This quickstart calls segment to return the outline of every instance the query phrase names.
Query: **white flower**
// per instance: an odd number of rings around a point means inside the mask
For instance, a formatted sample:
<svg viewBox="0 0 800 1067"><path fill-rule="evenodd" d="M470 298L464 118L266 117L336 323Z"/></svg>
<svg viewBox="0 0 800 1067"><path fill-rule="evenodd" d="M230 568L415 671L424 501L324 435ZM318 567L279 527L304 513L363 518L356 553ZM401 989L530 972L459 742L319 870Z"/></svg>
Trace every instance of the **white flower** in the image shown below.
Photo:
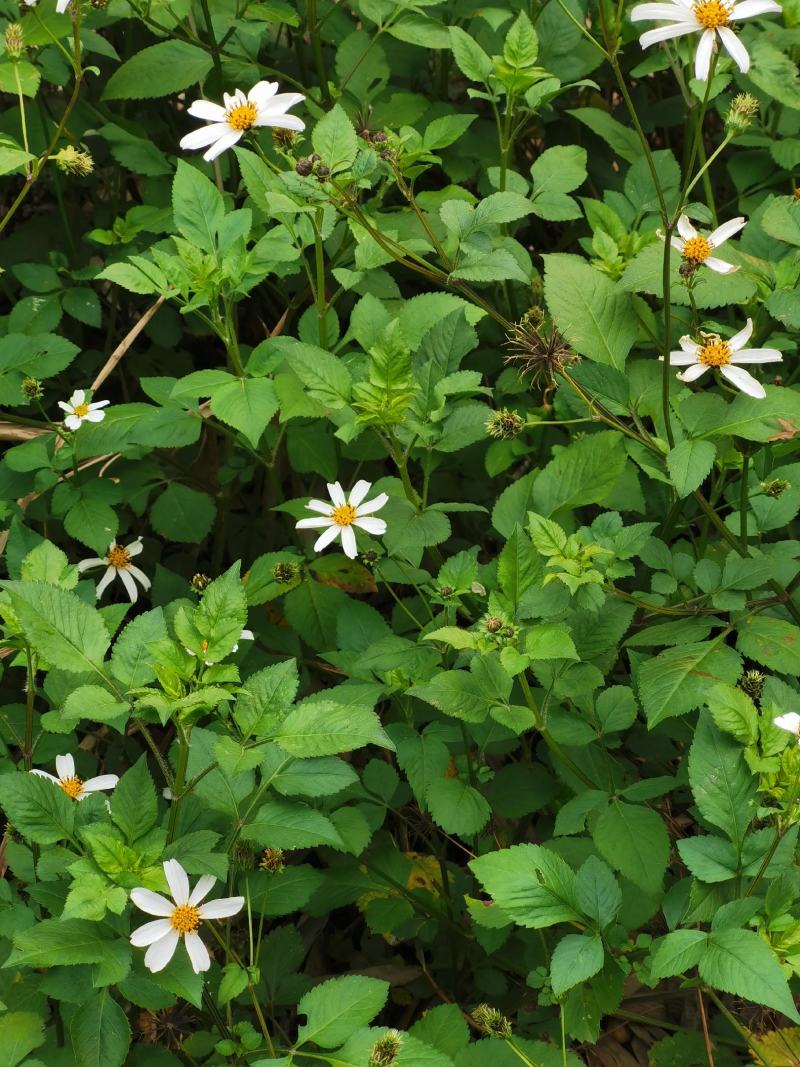
<svg viewBox="0 0 800 1067"><path fill-rule="evenodd" d="M328 483L327 488L333 504L311 499L307 505L307 509L321 514L317 516L298 520L296 529L326 528L314 545L314 550L320 552L340 535L343 549L346 555L353 560L357 554L356 538L352 527L356 526L373 535L383 535L386 530L386 522L382 519L367 517L381 508L388 502L388 495L383 493L372 500L363 503L372 484L360 479L353 488L348 499L339 483Z"/></svg>
<svg viewBox="0 0 800 1067"><path fill-rule="evenodd" d="M192 150L209 147L203 157L207 161L211 161L238 142L246 132L255 127L272 126L301 132L305 129L305 122L298 117L287 113L288 109L305 99L304 94L294 93L277 94L278 82L259 81L247 95L237 88L233 95L223 94L224 106L205 100L194 101L188 109L188 113L197 118L205 120L211 124L182 137L179 147Z"/></svg>
<svg viewBox="0 0 800 1067"><path fill-rule="evenodd" d="M753 330L753 321L748 318L745 327L727 341L714 334L704 334L703 343L694 341L688 334L680 338L681 351L670 351L670 365L688 367L676 376L683 382L695 382L711 367L718 368L723 377L743 392L760 400L766 396L763 386L747 371L738 364L780 362L783 356L778 350L769 348L747 349L743 347L749 339Z"/></svg>
<svg viewBox="0 0 800 1067"><path fill-rule="evenodd" d="M91 403L86 403L86 390L79 389L74 391L68 402L58 401L58 406L67 413L63 423L70 430L78 430L84 421L96 423L104 419L105 413L102 409L111 403L107 400Z"/></svg>
<svg viewBox="0 0 800 1067"><path fill-rule="evenodd" d="M773 718L774 725L788 732L792 733L798 737L798 743L800 743L800 714L794 712L790 712L783 715Z"/></svg>
<svg viewBox="0 0 800 1067"><path fill-rule="evenodd" d="M203 904L201 903L216 882L216 877L204 874L191 892L187 873L177 860L171 859L162 864L173 900L144 888L136 888L131 891L131 898L134 904L143 911L159 918L140 927L131 933L130 942L136 947L149 946L144 961L147 968L154 973L163 970L171 959L182 936L194 972L199 973L210 969L210 956L198 933L198 929L202 921L229 917L238 913L244 905L244 896L222 898Z"/></svg>
<svg viewBox="0 0 800 1067"><path fill-rule="evenodd" d="M679 237L671 237L671 245L680 252L681 256L695 266L705 265L717 273L726 274L736 271L738 267L712 256L712 252L740 231L746 224L745 217L738 217L718 227L706 236L700 235L686 215L682 214L678 219L677 228ZM659 230L658 235L663 240L665 235Z"/></svg>
<svg viewBox="0 0 800 1067"><path fill-rule="evenodd" d="M731 23L770 13L781 13L782 7L773 0L743 0L737 3L732 0L674 0L674 2L642 3L633 8L630 15L631 21L652 20L666 21L672 24L647 31L639 37L643 49L653 44L699 32L701 36L695 56L695 78L704 81L708 79L713 51L717 46L716 34L742 73L749 71L750 59L749 54L731 27Z"/></svg>
<svg viewBox="0 0 800 1067"><path fill-rule="evenodd" d="M244 640L255 641L255 634L249 629L243 629L240 634L240 641ZM184 646L187 653L193 657L197 655L193 650L185 646ZM232 653L237 652L240 644L236 643L231 650ZM202 649L203 653L207 650L208 642L204 640ZM214 665L214 662L209 660L205 660L205 665L209 667Z"/></svg>
<svg viewBox="0 0 800 1067"><path fill-rule="evenodd" d="M72 0L57 0L56 7L56 11L58 14L62 14L66 12ZM24 0L28 6L34 6L39 0Z"/></svg>
<svg viewBox="0 0 800 1067"><path fill-rule="evenodd" d="M56 756L56 763L57 777L45 771L34 768L30 772L50 780L59 786L69 796L79 801L83 800L91 793L98 791L114 789L119 780L117 775L110 774L97 776L84 781L76 775L74 760L71 754Z"/></svg>
<svg viewBox="0 0 800 1067"><path fill-rule="evenodd" d="M137 601L138 593L134 577L146 592L151 586L150 579L137 567L131 563L131 559L143 550L141 535L128 545L123 547L112 541L104 558L94 557L78 562L78 568L80 572L99 566L106 566L106 573L97 585L96 595L98 600L116 575L122 580L132 604Z"/></svg>

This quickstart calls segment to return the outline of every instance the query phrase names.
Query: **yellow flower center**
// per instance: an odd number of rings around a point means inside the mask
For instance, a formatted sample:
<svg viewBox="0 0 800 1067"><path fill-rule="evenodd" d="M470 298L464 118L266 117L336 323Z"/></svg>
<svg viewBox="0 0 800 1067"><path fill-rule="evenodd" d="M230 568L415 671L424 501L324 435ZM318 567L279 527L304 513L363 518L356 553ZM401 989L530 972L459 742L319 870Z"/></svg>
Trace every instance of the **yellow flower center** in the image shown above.
<svg viewBox="0 0 800 1067"><path fill-rule="evenodd" d="M182 936L188 933L192 933L200 926L201 918L197 908L188 904L176 906L172 913L169 920L173 928Z"/></svg>
<svg viewBox="0 0 800 1067"><path fill-rule="evenodd" d="M256 105L251 103L237 106L231 109L227 112L226 119L231 128L238 131L245 131L250 129L256 122L258 115L258 111Z"/></svg>
<svg viewBox="0 0 800 1067"><path fill-rule="evenodd" d="M85 403L77 405L73 408L73 413L82 419L88 415L90 409L88 404Z"/></svg>
<svg viewBox="0 0 800 1067"><path fill-rule="evenodd" d="M683 257L695 263L701 263L707 259L711 254L712 249L707 239L701 236L697 236L689 239L684 242L683 253Z"/></svg>
<svg viewBox="0 0 800 1067"><path fill-rule="evenodd" d="M75 775L69 778L60 780L60 785L65 794L76 800L83 790L83 780Z"/></svg>
<svg viewBox="0 0 800 1067"><path fill-rule="evenodd" d="M727 365L731 362L732 352L729 344L718 337L714 337L703 345L698 355L698 362L706 366L715 367L719 367Z"/></svg>
<svg viewBox="0 0 800 1067"><path fill-rule="evenodd" d="M118 570L126 569L130 564L131 557L126 547L116 546L109 550L106 558L108 564Z"/></svg>
<svg viewBox="0 0 800 1067"><path fill-rule="evenodd" d="M702 0L694 5L694 13L698 22L704 29L714 30L729 25L733 5L724 3L719 0Z"/></svg>
<svg viewBox="0 0 800 1067"><path fill-rule="evenodd" d="M349 504L345 504L335 508L331 514L331 518L336 525L343 526L349 526L354 522L357 513L355 507Z"/></svg>

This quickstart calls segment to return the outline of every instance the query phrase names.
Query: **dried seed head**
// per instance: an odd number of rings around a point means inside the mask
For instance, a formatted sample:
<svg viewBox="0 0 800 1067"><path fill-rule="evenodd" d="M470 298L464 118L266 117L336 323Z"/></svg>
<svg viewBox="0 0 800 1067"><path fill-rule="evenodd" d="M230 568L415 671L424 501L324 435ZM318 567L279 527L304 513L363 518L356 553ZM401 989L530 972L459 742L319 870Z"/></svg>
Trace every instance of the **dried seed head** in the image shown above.
<svg viewBox="0 0 800 1067"><path fill-rule="evenodd" d="M33 377L26 377L23 381L21 385L22 392L27 399L33 401L41 399L45 393L41 382Z"/></svg>
<svg viewBox="0 0 800 1067"><path fill-rule="evenodd" d="M71 146L67 146L51 157L62 172L80 177L86 177L94 171L94 161L89 153Z"/></svg>
<svg viewBox="0 0 800 1067"><path fill-rule="evenodd" d="M400 1051L402 1043L402 1034L396 1030L390 1030L376 1041L371 1051L367 1067L391 1067Z"/></svg>
<svg viewBox="0 0 800 1067"><path fill-rule="evenodd" d="M678 268L680 276L685 279L691 278L699 266L699 262L691 259L683 258Z"/></svg>
<svg viewBox="0 0 800 1067"><path fill-rule="evenodd" d="M472 1011L472 1018L481 1030L489 1036L504 1039L511 1036L512 1030L510 1021L498 1010L485 1003L481 1003Z"/></svg>
<svg viewBox="0 0 800 1067"><path fill-rule="evenodd" d="M211 581L210 577L204 573L199 572L194 574L190 582L191 587L196 593L203 593L210 583Z"/></svg>
<svg viewBox="0 0 800 1067"><path fill-rule="evenodd" d="M272 575L274 581L279 584L288 584L296 580L299 576L300 572L300 568L298 564L290 561L291 562L280 562L275 564L273 568Z"/></svg>
<svg viewBox="0 0 800 1067"><path fill-rule="evenodd" d="M760 699L765 680L765 675L761 672L757 670L748 670L739 681L739 688L754 700Z"/></svg>
<svg viewBox="0 0 800 1067"><path fill-rule="evenodd" d="M505 344L509 350L505 363L517 365L521 377L529 377L532 385L540 389L545 396L555 388L557 374L579 359L564 337L554 326L547 329L544 324L544 314L541 308L534 307L517 323L513 324Z"/></svg>
<svg viewBox="0 0 800 1067"><path fill-rule="evenodd" d="M272 131L272 136L274 144L279 148L288 149L295 143L297 136L295 132L287 129L275 127Z"/></svg>
<svg viewBox="0 0 800 1067"><path fill-rule="evenodd" d="M506 408L502 408L490 414L485 424L486 433L490 436L495 438L509 440L514 438L520 433L524 426L524 421L517 413Z"/></svg>
<svg viewBox="0 0 800 1067"><path fill-rule="evenodd" d="M252 848L238 840L234 847L231 858L234 867L240 870L245 871L252 870L255 866L256 855Z"/></svg>
<svg viewBox="0 0 800 1067"><path fill-rule="evenodd" d="M264 848L262 858L259 864L260 868L270 874L276 874L282 872L284 868L284 853L282 849L278 848Z"/></svg>
<svg viewBox="0 0 800 1067"><path fill-rule="evenodd" d="M772 497L779 497L786 491L791 488L791 483L783 479L776 479L769 481L760 483L760 487L765 496Z"/></svg>

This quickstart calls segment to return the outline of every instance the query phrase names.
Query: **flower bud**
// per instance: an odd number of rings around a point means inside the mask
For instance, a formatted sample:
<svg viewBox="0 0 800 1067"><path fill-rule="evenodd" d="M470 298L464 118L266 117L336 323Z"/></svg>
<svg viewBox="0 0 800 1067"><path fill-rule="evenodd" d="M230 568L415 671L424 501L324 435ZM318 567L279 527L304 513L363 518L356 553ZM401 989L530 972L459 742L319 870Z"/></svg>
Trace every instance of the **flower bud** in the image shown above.
<svg viewBox="0 0 800 1067"><path fill-rule="evenodd" d="M94 171L94 161L89 153L71 146L67 146L51 157L62 172L85 178Z"/></svg>
<svg viewBox="0 0 800 1067"><path fill-rule="evenodd" d="M780 496L786 491L791 488L791 483L783 479L776 479L769 481L760 483L760 487L765 496L776 498Z"/></svg>
<svg viewBox="0 0 800 1067"><path fill-rule="evenodd" d="M749 93L742 93L735 96L725 116L725 124L728 132L735 136L743 133L752 125L752 120L759 110L759 104L757 99Z"/></svg>
<svg viewBox="0 0 800 1067"><path fill-rule="evenodd" d="M23 393L26 398L31 401L40 400L44 394L44 390L41 382L33 377L26 377L23 381L21 387Z"/></svg>
<svg viewBox="0 0 800 1067"><path fill-rule="evenodd" d="M16 22L8 24L5 30L4 37L5 51L9 58L13 59L17 59L22 56L25 50L24 39L24 32L21 24Z"/></svg>
<svg viewBox="0 0 800 1067"><path fill-rule="evenodd" d="M372 1049L368 1063L368 1067L392 1067L400 1051L402 1042L402 1034L396 1030L388 1030L385 1035L378 1039Z"/></svg>
<svg viewBox="0 0 800 1067"><path fill-rule="evenodd" d="M273 580L279 584L288 584L294 581L299 577L300 571L299 564L292 562L279 562L274 565L272 573Z"/></svg>
<svg viewBox="0 0 800 1067"><path fill-rule="evenodd" d="M742 677L739 682L739 688L754 700L760 699L765 680L765 675L761 672L757 670L748 670Z"/></svg>
<svg viewBox="0 0 800 1067"><path fill-rule="evenodd" d="M211 579L206 573L196 573L192 578L190 584L193 590L198 593L203 593L210 583Z"/></svg>
<svg viewBox="0 0 800 1067"><path fill-rule="evenodd" d="M509 440L514 438L520 433L524 426L524 421L517 413L506 408L502 408L491 413L485 424L486 433L490 436L495 438Z"/></svg>
<svg viewBox="0 0 800 1067"><path fill-rule="evenodd" d="M480 1029L490 1037L504 1038L511 1037L511 1023L500 1011L485 1003L481 1003L472 1011L472 1018Z"/></svg>
<svg viewBox="0 0 800 1067"><path fill-rule="evenodd" d="M313 164L311 160L305 157L298 160L295 166L295 170L297 174L304 177L310 175L313 170Z"/></svg>

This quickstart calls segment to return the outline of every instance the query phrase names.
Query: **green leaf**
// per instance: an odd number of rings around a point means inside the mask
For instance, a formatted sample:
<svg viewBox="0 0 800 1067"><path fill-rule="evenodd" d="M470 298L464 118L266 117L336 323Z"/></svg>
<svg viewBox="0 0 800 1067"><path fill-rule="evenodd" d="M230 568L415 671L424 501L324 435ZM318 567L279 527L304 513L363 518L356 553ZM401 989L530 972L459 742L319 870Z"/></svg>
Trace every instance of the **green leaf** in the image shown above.
<svg viewBox="0 0 800 1067"><path fill-rule="evenodd" d="M750 930L726 929L710 933L706 950L699 964L700 975L705 982L716 989L775 1009L796 1022L800 1022L800 1018L781 967L770 946L758 935Z"/></svg>
<svg viewBox="0 0 800 1067"><path fill-rule="evenodd" d="M755 814L753 803L756 795L756 782L745 762L741 746L729 736L718 729L709 714L701 712L689 757L689 779L696 804L703 818L724 831L740 853L748 827Z"/></svg>
<svg viewBox="0 0 800 1067"><path fill-rule="evenodd" d="M623 437L614 430L600 432L574 441L558 453L539 474L534 484L532 496L533 510L546 516L604 500L622 475L626 462L626 456Z"/></svg>
<svg viewBox="0 0 800 1067"><path fill-rule="evenodd" d="M503 46L503 58L508 65L514 68L522 68L532 66L536 61L538 53L538 39L534 28L528 16L524 11L520 11L509 30Z"/></svg>
<svg viewBox="0 0 800 1067"><path fill-rule="evenodd" d="M575 145L558 145L548 149L540 155L531 167L533 182L533 210L536 215L549 221L564 221L581 217L581 210L576 200L567 194L580 186L586 178L586 150Z"/></svg>
<svg viewBox="0 0 800 1067"><path fill-rule="evenodd" d="M493 72L493 64L491 59L472 36L459 27L451 25L448 29L450 40L450 44L456 64L463 74L472 81L479 82L486 82Z"/></svg>
<svg viewBox="0 0 800 1067"><path fill-rule="evenodd" d="M146 755L142 754L135 764L123 774L110 797L112 818L131 844L154 826L157 820L157 803L155 786L148 769Z"/></svg>
<svg viewBox="0 0 800 1067"><path fill-rule="evenodd" d="M119 529L118 517L113 509L108 504L88 496L82 496L80 500L68 511L64 519L64 526L67 533L102 556L111 542L115 539Z"/></svg>
<svg viewBox="0 0 800 1067"><path fill-rule="evenodd" d="M356 1030L369 1024L383 1008L388 997L389 982L358 975L348 975L343 977L331 979L313 988L300 999L297 1008L298 1014L306 1014L306 1022L299 1028L298 1041L301 1045L312 1042L324 1049L338 1047Z"/></svg>
<svg viewBox="0 0 800 1067"><path fill-rule="evenodd" d="M662 819L654 810L615 799L595 822L592 831L594 843L606 862L644 891L652 895L659 890L669 859L670 844L668 835Z"/></svg>
<svg viewBox="0 0 800 1067"><path fill-rule="evenodd" d="M168 637L164 614L161 608L156 608L136 616L121 632L114 645L110 663L112 673L126 691L145 685L155 678L152 655L148 649L149 643Z"/></svg>
<svg viewBox="0 0 800 1067"><path fill-rule="evenodd" d="M712 469L716 454L716 446L710 441L691 439L682 442L670 450L666 458L669 475L679 497L687 496L700 486Z"/></svg>
<svg viewBox="0 0 800 1067"><path fill-rule="evenodd" d="M3 586L9 595L16 615L29 641L48 662L51 667L58 667L66 671L80 673L89 670L100 673L98 667L110 642L109 635L101 615L71 592L39 582L4 582Z"/></svg>
<svg viewBox="0 0 800 1067"><path fill-rule="evenodd" d="M128 704L119 701L105 688L95 685L83 685L71 691L66 699L61 713L63 720L73 726L82 719L98 722L111 722L127 715L130 709Z"/></svg>
<svg viewBox="0 0 800 1067"><path fill-rule="evenodd" d="M602 969L605 955L601 937L578 934L568 934L559 941L553 952L551 960L551 979L553 995L559 999L565 992L596 974Z"/></svg>
<svg viewBox="0 0 800 1067"><path fill-rule="evenodd" d="M566 111L568 114L576 118L604 140L620 158L632 163L642 155L642 148L641 143L634 129L617 121L606 111L599 108L579 108Z"/></svg>
<svg viewBox="0 0 800 1067"><path fill-rule="evenodd" d="M622 905L622 893L616 878L605 862L591 855L579 869L576 882L576 898L580 909L602 929L609 925L616 917Z"/></svg>
<svg viewBox="0 0 800 1067"><path fill-rule="evenodd" d="M493 901L519 925L535 929L547 927L559 922L575 922L581 919L576 893L576 876L560 856L538 845L524 844L488 853L470 861L469 865Z"/></svg>
<svg viewBox="0 0 800 1067"><path fill-rule="evenodd" d="M338 831L328 817L302 802L275 799L262 804L252 821L242 828L242 837L253 842L262 848L270 847L288 849L309 848L320 845L326 845L338 849L344 849L344 844Z"/></svg>
<svg viewBox="0 0 800 1067"><path fill-rule="evenodd" d="M97 995L79 1006L71 1020L70 1032L75 1058L76 1067L120 1067L125 1062L131 1038L130 1024L124 1011L112 997L108 990L104 989Z"/></svg>
<svg viewBox="0 0 800 1067"><path fill-rule="evenodd" d="M223 422L241 432L251 445L256 448L263 433L278 408L278 400L271 380L260 378L254 379L238 379L214 390L210 400L212 413Z"/></svg>
<svg viewBox="0 0 800 1067"><path fill-rule="evenodd" d="M796 676L800 673L800 627L783 620L761 614L741 620L738 627L737 647L744 655L773 670Z"/></svg>
<svg viewBox="0 0 800 1067"><path fill-rule="evenodd" d="M223 222L225 211L221 193L214 184L197 169L185 161L179 159L172 187L172 203L175 226L185 238L205 252L213 252L216 246L217 235Z"/></svg>
<svg viewBox="0 0 800 1067"><path fill-rule="evenodd" d="M2 1016L3 1041L0 1050L0 1067L14 1067L24 1061L31 1052L45 1043L44 1021L41 1016L33 1012L6 1012Z"/></svg>
<svg viewBox="0 0 800 1067"><path fill-rule="evenodd" d="M113 73L102 94L103 100L130 99L136 100L159 98L175 93L204 80L213 65L213 59L210 53L181 40L169 40L160 42L137 52Z"/></svg>
<svg viewBox="0 0 800 1067"><path fill-rule="evenodd" d="M352 381L350 373L342 360L336 356L316 346L299 342L289 344L289 339L285 339L282 348L285 352L287 363L306 388L309 396L330 408L337 409L344 407L350 400Z"/></svg>
<svg viewBox="0 0 800 1067"><path fill-rule="evenodd" d="M566 659L579 660L580 658L568 629L565 624L557 623L547 623L531 628L526 635L525 642L525 650L532 659Z"/></svg>
<svg viewBox="0 0 800 1067"><path fill-rule="evenodd" d="M596 270L577 256L566 254L549 254L543 256L545 264L545 284L544 289L547 305L557 327L579 353L594 361L622 370L629 352L638 335L639 330L630 295L622 291L612 279Z"/></svg>
<svg viewBox="0 0 800 1067"><path fill-rule="evenodd" d="M174 481L160 495L151 507L149 518L154 529L167 540L197 544L204 540L208 534L214 521L216 509L212 496Z"/></svg>
<svg viewBox="0 0 800 1067"><path fill-rule="evenodd" d="M755 744L759 735L757 710L751 698L740 689L735 686L719 683L712 687L707 695L706 703L716 725L722 730L730 734L743 745Z"/></svg>
<svg viewBox="0 0 800 1067"><path fill-rule="evenodd" d="M354 750L369 744L374 744L393 750L394 746L382 727L378 716L368 708L339 704L329 700L313 700L299 704L286 716L273 738L284 750L297 757L326 756Z"/></svg>
<svg viewBox="0 0 800 1067"><path fill-rule="evenodd" d="M512 610L516 613L525 594L529 589L541 585L544 571L539 554L535 550L520 523L516 523L506 544L498 557L498 581L504 594L511 601Z"/></svg>
<svg viewBox="0 0 800 1067"><path fill-rule="evenodd" d="M668 717L680 716L703 705L710 688L719 682L733 684L738 679L741 669L741 659L734 650L718 641L707 641L670 648L644 663L639 669L637 680L640 699L651 728Z"/></svg>
<svg viewBox="0 0 800 1067"><path fill-rule="evenodd" d="M321 158L323 164L329 168L331 176L349 169L354 162L358 148L358 140L351 122L341 105L337 103L316 125L312 133L312 142L314 150Z"/></svg>
<svg viewBox="0 0 800 1067"><path fill-rule="evenodd" d="M704 931L693 929L675 930L655 942L651 966L651 972L654 979L661 979L685 973L698 964L704 953L708 936Z"/></svg>
<svg viewBox="0 0 800 1067"><path fill-rule="evenodd" d="M15 948L12 958L15 965L43 968L67 964L85 964L116 963L120 960L130 960L130 946L102 924L82 919L42 919L33 927L15 934L13 939Z"/></svg>
<svg viewBox="0 0 800 1067"><path fill-rule="evenodd" d="M469 784L458 778L443 777L432 782L426 792L426 801L432 818L445 832L462 836L467 836L479 833L483 829L491 814L491 808L488 802L479 791Z"/></svg>
<svg viewBox="0 0 800 1067"><path fill-rule="evenodd" d="M199 634L207 643L204 654L208 660L214 663L228 655L239 641L246 619L247 611L244 587L239 574L240 565L238 561L208 586L194 615L194 623Z"/></svg>

